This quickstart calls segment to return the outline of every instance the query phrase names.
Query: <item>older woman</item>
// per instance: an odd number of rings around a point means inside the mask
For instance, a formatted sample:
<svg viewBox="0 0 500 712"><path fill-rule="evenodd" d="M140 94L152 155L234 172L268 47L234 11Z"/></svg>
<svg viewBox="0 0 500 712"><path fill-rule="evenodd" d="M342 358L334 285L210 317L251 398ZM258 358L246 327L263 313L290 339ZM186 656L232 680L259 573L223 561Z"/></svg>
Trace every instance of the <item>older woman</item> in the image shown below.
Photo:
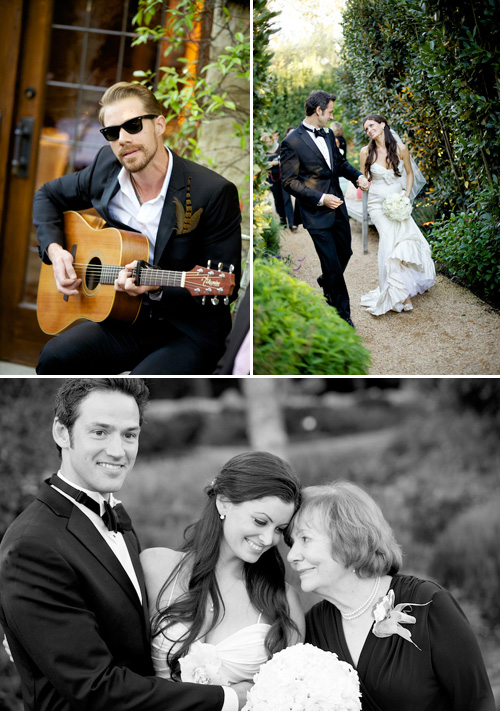
<svg viewBox="0 0 500 712"><path fill-rule="evenodd" d="M289 561L300 577L302 591L318 593L324 600L312 607L306 618L306 641L335 654L356 668L361 682L363 710L495 710L492 692L478 645L466 617L450 593L435 583L407 575L397 574L403 559L391 529L378 506L364 490L348 482L339 481L328 485L304 488L301 508L292 522Z"/></svg>

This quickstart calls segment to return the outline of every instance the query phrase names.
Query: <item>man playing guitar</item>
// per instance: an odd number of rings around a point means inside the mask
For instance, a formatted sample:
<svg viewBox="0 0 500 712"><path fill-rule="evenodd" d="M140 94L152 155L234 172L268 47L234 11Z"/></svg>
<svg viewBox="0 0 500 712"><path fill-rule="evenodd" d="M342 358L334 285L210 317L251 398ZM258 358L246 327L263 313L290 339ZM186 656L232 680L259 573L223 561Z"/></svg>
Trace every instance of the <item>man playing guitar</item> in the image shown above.
<svg viewBox="0 0 500 712"><path fill-rule="evenodd" d="M64 242L63 213L93 208L110 226L147 235L149 245L149 262L164 270L186 271L198 264L233 265L237 284L230 299L237 297L241 257L241 216L236 186L212 171L178 156L163 144L165 121L156 97L144 86L121 82L107 90L101 100L99 119L104 127L101 131L110 144L101 149L91 165L76 173L66 175L43 185L34 197L34 221L43 262L52 263L56 287L62 299L76 298L83 283L75 270L73 253ZM132 260L119 272L114 284L115 290L143 300L138 317L132 325L110 320L100 323L85 321L50 340L40 354L37 373L41 375L64 374L111 374L129 371L134 375L152 374L179 375L212 373L224 349L224 341L231 327L230 306L221 299L216 305L179 287L159 287L135 283L136 261Z"/></svg>

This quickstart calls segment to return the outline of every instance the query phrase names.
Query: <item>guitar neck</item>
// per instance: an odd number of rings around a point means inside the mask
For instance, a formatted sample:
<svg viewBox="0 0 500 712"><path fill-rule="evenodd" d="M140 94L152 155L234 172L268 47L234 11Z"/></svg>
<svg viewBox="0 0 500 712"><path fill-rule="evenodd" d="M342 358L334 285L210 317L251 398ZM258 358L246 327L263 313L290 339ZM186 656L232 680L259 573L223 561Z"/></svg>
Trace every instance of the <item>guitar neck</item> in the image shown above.
<svg viewBox="0 0 500 712"><path fill-rule="evenodd" d="M186 272L155 269L141 269L140 276L140 284L146 286L154 286L185 287ZM100 271L100 276L99 281L104 284L114 284L114 283L123 267L119 266L106 264L101 266ZM132 272L132 277L136 276L135 268Z"/></svg>

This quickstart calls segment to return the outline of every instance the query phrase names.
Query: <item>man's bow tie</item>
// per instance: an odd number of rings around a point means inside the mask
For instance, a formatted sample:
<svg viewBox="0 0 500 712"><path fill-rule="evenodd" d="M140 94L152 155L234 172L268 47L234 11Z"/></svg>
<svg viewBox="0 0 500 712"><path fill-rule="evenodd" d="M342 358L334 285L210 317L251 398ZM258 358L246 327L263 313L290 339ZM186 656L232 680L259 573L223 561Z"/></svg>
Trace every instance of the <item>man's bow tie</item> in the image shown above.
<svg viewBox="0 0 500 712"><path fill-rule="evenodd" d="M105 512L101 517L109 530L114 532L127 530L131 530L132 526L131 521L122 504L118 503L113 507L106 501L104 501ZM50 484L56 487L71 497L77 502L85 506L100 516L100 504L82 491L71 486L56 475L53 475L50 480Z"/></svg>
<svg viewBox="0 0 500 712"><path fill-rule="evenodd" d="M324 129L325 128L315 128L313 129L308 127L304 125L304 128L310 132L314 134L315 137L320 136L324 137L325 138L327 134L326 133Z"/></svg>

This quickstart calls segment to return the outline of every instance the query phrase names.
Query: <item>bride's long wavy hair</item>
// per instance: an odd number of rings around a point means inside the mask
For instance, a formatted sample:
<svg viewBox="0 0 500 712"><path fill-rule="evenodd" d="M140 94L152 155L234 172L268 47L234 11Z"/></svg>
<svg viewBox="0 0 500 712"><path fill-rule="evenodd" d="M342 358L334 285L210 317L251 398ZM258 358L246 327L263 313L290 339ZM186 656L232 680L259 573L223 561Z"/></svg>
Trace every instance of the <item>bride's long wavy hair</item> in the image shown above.
<svg viewBox="0 0 500 712"><path fill-rule="evenodd" d="M376 121L378 123L385 123L384 130L384 135L387 154L386 163L394 169L395 175L400 176L399 165L400 158L397 149L397 143L391 131L388 123L385 118L380 115L371 114L366 116L362 123L363 127L368 120ZM377 160L377 148L375 140L371 139L369 143L368 148L368 153L365 165L365 176L372 181L371 166Z"/></svg>
<svg viewBox="0 0 500 712"><path fill-rule="evenodd" d="M185 543L182 549L185 554L160 590L152 623L153 636L162 633L174 644L166 656L173 679L180 679L179 659L185 655L194 641L214 628L224 607L216 576L216 569L223 537L223 524L216 506L216 496L220 495L235 504L267 497L277 497L286 503L293 503L296 512L300 505L300 483L290 464L278 457L266 452L247 452L236 456L227 462L217 476L205 490L207 498L200 518L186 528L184 535ZM291 617L285 587L285 566L277 547L272 547L260 556L256 563L244 562L243 567L246 587L250 601L270 627L264 643L270 656L287 646L291 633L298 630ZM188 590L170 605L160 605L165 591L184 572L189 572ZM179 621L189 629L180 639L169 639L168 628ZM205 619L209 599L213 605L213 614L208 626Z"/></svg>

